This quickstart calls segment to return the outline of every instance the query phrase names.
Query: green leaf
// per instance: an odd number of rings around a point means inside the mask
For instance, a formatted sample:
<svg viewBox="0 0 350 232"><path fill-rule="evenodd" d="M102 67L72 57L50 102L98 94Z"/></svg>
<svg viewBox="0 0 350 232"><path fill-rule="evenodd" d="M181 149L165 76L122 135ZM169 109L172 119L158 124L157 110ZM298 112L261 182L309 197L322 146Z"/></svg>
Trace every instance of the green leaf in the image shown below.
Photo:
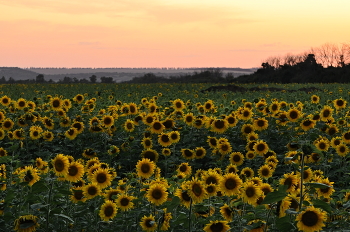
<svg viewBox="0 0 350 232"><path fill-rule="evenodd" d="M250 225L249 225L242 227L249 231L257 228L261 227L262 223L263 225L264 223L260 221L255 223L254 223Z"/></svg>
<svg viewBox="0 0 350 232"><path fill-rule="evenodd" d="M0 164L5 164L10 162L11 160L11 156L3 156L1 157L0 158Z"/></svg>
<svg viewBox="0 0 350 232"><path fill-rule="evenodd" d="M6 202L11 202L14 198L15 197L14 190L10 189L7 191L7 194L4 200Z"/></svg>
<svg viewBox="0 0 350 232"><path fill-rule="evenodd" d="M315 188L319 188L323 189L327 188L331 188L333 187L322 183L304 183L305 186L309 186Z"/></svg>
<svg viewBox="0 0 350 232"><path fill-rule="evenodd" d="M69 217L63 214L54 214L54 216L56 216L64 218L68 220L73 223L74 223L73 219L72 219Z"/></svg>
<svg viewBox="0 0 350 232"><path fill-rule="evenodd" d="M277 202L285 198L288 194L286 191L288 187L289 186L283 185L281 185L277 191L272 192L268 193L262 202L262 204L269 204Z"/></svg>
<svg viewBox="0 0 350 232"><path fill-rule="evenodd" d="M330 205L322 200L317 199L313 199L315 200L312 200L314 207L323 209L325 211L330 214L332 213L332 209Z"/></svg>
<svg viewBox="0 0 350 232"><path fill-rule="evenodd" d="M294 229L294 227L290 220L290 218L287 214L287 216L279 218L276 219L276 226L278 230L278 231L282 232L286 232L293 231Z"/></svg>
<svg viewBox="0 0 350 232"><path fill-rule="evenodd" d="M30 192L35 193L41 193L47 190L48 190L48 189L44 181L39 181L35 183L32 186L32 191Z"/></svg>
<svg viewBox="0 0 350 232"><path fill-rule="evenodd" d="M47 206L50 204L45 204L45 205L41 203L35 203L37 204L32 204L30 207L34 210L36 210Z"/></svg>

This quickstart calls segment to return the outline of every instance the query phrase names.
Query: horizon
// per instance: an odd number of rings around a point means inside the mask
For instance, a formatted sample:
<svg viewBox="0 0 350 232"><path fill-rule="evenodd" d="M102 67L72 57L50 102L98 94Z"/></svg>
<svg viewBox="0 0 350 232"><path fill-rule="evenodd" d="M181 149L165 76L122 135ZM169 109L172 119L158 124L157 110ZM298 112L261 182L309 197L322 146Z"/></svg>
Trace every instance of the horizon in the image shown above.
<svg viewBox="0 0 350 232"><path fill-rule="evenodd" d="M117 67L138 68L172 67L179 68L204 67L235 67L245 69L258 68L267 57L289 54L299 54L326 43L340 44L349 42L350 34L350 16L347 11L350 7L350 3L341 0L327 1L303 1L283 2L275 0L260 1L248 0L243 2L203 0L173 1L150 0L146 2L139 0L128 1L124 0L113 1L109 0L102 0L97 3L78 0L50 0L24 0L12 1L0 0L1 13L0 18L0 26L3 35L0 40L0 66L26 68L30 67L101 68Z"/></svg>

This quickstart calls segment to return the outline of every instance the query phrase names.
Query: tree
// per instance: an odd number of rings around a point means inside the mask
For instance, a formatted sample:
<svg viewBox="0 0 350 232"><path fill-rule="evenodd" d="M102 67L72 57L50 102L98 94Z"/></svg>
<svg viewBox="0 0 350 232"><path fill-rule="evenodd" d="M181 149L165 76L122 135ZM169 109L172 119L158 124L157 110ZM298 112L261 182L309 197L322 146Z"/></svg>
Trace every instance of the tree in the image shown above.
<svg viewBox="0 0 350 232"><path fill-rule="evenodd" d="M38 83L44 83L45 82L44 75L42 74L40 74L36 76L36 78L35 82Z"/></svg>
<svg viewBox="0 0 350 232"><path fill-rule="evenodd" d="M93 75L89 77L91 83L96 83L97 79L96 75Z"/></svg>
<svg viewBox="0 0 350 232"><path fill-rule="evenodd" d="M101 77L101 83L114 83L113 78L111 77Z"/></svg>

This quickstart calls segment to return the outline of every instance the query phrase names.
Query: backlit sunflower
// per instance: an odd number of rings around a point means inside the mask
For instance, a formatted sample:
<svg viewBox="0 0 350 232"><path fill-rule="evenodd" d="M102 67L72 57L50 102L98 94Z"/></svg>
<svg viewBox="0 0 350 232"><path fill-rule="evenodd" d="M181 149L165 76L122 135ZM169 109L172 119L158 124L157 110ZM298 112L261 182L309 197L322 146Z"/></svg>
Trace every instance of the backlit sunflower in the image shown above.
<svg viewBox="0 0 350 232"><path fill-rule="evenodd" d="M89 183L91 184L88 184L82 187L82 189L83 193L87 200L88 199L93 199L95 197L100 195L101 194L101 190L98 185L94 183Z"/></svg>
<svg viewBox="0 0 350 232"><path fill-rule="evenodd" d="M97 184L97 186L101 189L103 189L111 185L112 177L112 175L108 173L108 170L101 168L98 169L92 173L91 180L91 182Z"/></svg>
<svg viewBox="0 0 350 232"><path fill-rule="evenodd" d="M296 218L297 224L298 229L301 231L310 232L319 231L325 226L324 222L325 222L327 218L327 214L319 209L314 207L315 206L308 206L305 210L298 214Z"/></svg>
<svg viewBox="0 0 350 232"><path fill-rule="evenodd" d="M229 159L230 163L235 165L238 166L242 165L244 161L244 155L240 152L233 152L232 154L231 152Z"/></svg>
<svg viewBox="0 0 350 232"><path fill-rule="evenodd" d="M152 232L156 230L158 226L157 222L156 222L155 218L152 214L149 216L143 216L141 220L140 225L142 228L142 230L148 232Z"/></svg>
<svg viewBox="0 0 350 232"><path fill-rule="evenodd" d="M194 159L195 157L195 152L193 150L185 148L181 149L182 158L183 157L188 160Z"/></svg>
<svg viewBox="0 0 350 232"><path fill-rule="evenodd" d="M273 170L271 168L268 164L265 164L258 169L258 174L261 178L266 179L270 178L273 174Z"/></svg>
<svg viewBox="0 0 350 232"><path fill-rule="evenodd" d="M256 140L258 141L254 144L253 148L255 153L259 155L263 155L267 153L269 149L268 145L267 144L267 143L262 140Z"/></svg>
<svg viewBox="0 0 350 232"><path fill-rule="evenodd" d="M108 221L116 216L117 212L117 205L113 202L108 200L107 199L101 207L99 213L100 218L104 221Z"/></svg>
<svg viewBox="0 0 350 232"><path fill-rule="evenodd" d="M241 191L241 196L244 202L249 203L247 204L255 205L257 201L257 200L263 193L261 189L251 181L248 181L244 183L242 188Z"/></svg>
<svg viewBox="0 0 350 232"><path fill-rule="evenodd" d="M74 161L75 162L71 162L68 167L68 171L66 175L65 174L65 179L71 182L76 182L81 179L84 174L84 165L78 162Z"/></svg>
<svg viewBox="0 0 350 232"><path fill-rule="evenodd" d="M132 201L137 198L136 197L126 194L120 194L115 201L119 209L121 209L123 211L127 211L134 208L134 203Z"/></svg>
<svg viewBox="0 0 350 232"><path fill-rule="evenodd" d="M225 232L230 230L231 229L227 221L221 221L218 220L214 221L210 221L210 223L206 224L206 226L202 229L206 232Z"/></svg>
<svg viewBox="0 0 350 232"><path fill-rule="evenodd" d="M167 147L171 145L172 143L172 141L169 135L169 133L162 133L158 135L158 143L163 147Z"/></svg>
<svg viewBox="0 0 350 232"><path fill-rule="evenodd" d="M143 159L137 162L136 168L137 174L139 177L146 178L146 179L150 177L154 174L154 172L156 165L151 161L149 159L143 158Z"/></svg>
<svg viewBox="0 0 350 232"><path fill-rule="evenodd" d="M33 215L24 215L15 220L14 225L14 230L18 232L32 232L36 231L36 228L40 226L38 222L38 217L37 217Z"/></svg>
<svg viewBox="0 0 350 232"><path fill-rule="evenodd" d="M134 121L130 119L127 119L125 122L123 127L125 131L130 132L134 131L135 128Z"/></svg>
<svg viewBox="0 0 350 232"><path fill-rule="evenodd" d="M157 206L161 205L162 204L167 200L168 194L167 189L164 185L160 184L153 184L152 186L151 184L146 194L146 198L149 199L147 200Z"/></svg>
<svg viewBox="0 0 350 232"><path fill-rule="evenodd" d="M69 165L69 161L67 157L62 154L58 154L52 161L52 163L53 169L56 175L61 176L66 176L68 172Z"/></svg>
<svg viewBox="0 0 350 232"><path fill-rule="evenodd" d="M286 115L289 120L289 121L294 122L298 121L299 119L300 117L301 119L302 114L299 110L295 108L291 108L286 114Z"/></svg>
<svg viewBox="0 0 350 232"><path fill-rule="evenodd" d="M243 182L242 181L237 174L229 173L227 173L220 179L219 186L222 193L223 194L227 196L238 195L240 187L241 187Z"/></svg>
<svg viewBox="0 0 350 232"><path fill-rule="evenodd" d="M323 121L326 121L331 118L332 118L332 112L334 111L330 106L326 105L325 105L322 110L321 109L320 116L322 118L319 118Z"/></svg>

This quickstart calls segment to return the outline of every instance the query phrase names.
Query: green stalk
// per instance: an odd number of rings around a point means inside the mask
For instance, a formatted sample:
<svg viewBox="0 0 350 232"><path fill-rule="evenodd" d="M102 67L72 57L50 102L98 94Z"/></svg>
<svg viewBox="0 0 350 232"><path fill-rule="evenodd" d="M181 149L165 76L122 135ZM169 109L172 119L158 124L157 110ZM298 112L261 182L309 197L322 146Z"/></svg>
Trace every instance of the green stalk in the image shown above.
<svg viewBox="0 0 350 232"><path fill-rule="evenodd" d="M191 219L192 205L192 198L190 201L189 216L189 232L191 232Z"/></svg>
<svg viewBox="0 0 350 232"><path fill-rule="evenodd" d="M303 201L303 181L304 177L303 179L304 169L304 154L302 151L301 156L301 171L300 169L301 175L300 191L300 198L299 209L301 209Z"/></svg>

